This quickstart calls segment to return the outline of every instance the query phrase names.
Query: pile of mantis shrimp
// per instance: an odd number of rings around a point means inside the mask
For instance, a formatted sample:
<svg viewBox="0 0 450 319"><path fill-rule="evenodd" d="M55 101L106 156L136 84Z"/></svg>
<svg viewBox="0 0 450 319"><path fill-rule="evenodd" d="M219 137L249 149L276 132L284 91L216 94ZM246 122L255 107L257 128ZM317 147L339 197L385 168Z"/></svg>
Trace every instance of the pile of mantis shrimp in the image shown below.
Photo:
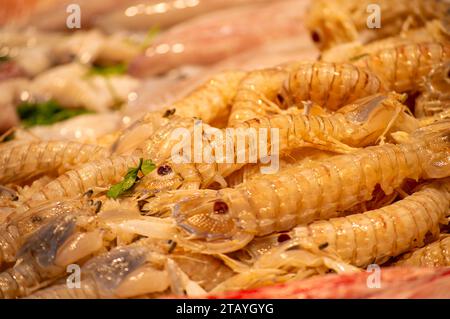
<svg viewBox="0 0 450 319"><path fill-rule="evenodd" d="M229 70L216 75L185 97L159 111L150 112L126 128L101 137L94 145L72 141L8 141L0 144L0 298L153 298L169 296L203 296L207 294L260 287L334 273L361 272L374 263L382 267L414 266L425 267L450 267L450 236L448 224L450 215L450 35L448 21L432 15L440 11L430 10L424 21L412 16L409 27L385 33L364 43L354 42L362 28L357 16L341 18L336 14L347 9L344 5L337 10L320 8L322 0L315 3L322 19L311 13L308 25L323 51L318 61L299 61L252 71ZM227 128L279 129L280 170L272 174L261 173L262 157L255 163L230 163L221 158L227 152L217 152L214 162L182 163L173 160L172 151L179 140L170 138L178 128L193 131L199 119L203 122L203 130L210 128L226 132ZM211 139L208 134L201 134L203 148L226 150L226 141ZM125 191L111 196L111 191L126 183ZM79 266L78 283L74 280L73 265ZM243 151L235 146L233 155ZM242 146L248 151L252 145L247 143Z"/></svg>

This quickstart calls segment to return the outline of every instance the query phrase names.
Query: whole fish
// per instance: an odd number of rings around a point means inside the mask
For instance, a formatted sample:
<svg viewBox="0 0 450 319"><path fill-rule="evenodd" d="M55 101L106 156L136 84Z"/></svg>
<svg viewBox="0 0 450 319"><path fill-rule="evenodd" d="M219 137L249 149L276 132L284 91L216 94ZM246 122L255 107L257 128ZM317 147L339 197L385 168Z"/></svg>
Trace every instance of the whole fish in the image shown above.
<svg viewBox="0 0 450 319"><path fill-rule="evenodd" d="M162 73L179 66L188 64L201 65L209 65L241 52L249 50L284 38L302 36L306 31L302 21L308 4L307 0L292 0L261 6L249 6L218 11L183 23L159 35L145 53L135 58L131 63L129 69L130 73L137 76L147 76Z"/></svg>
<svg viewBox="0 0 450 319"><path fill-rule="evenodd" d="M276 2L281 0L167 0L163 1L159 0L135 0L130 3L126 2L104 15L98 15L93 24L108 32L112 32L124 30L141 31L146 31L153 27L164 28L170 27L185 20L213 11L241 5L268 2Z"/></svg>

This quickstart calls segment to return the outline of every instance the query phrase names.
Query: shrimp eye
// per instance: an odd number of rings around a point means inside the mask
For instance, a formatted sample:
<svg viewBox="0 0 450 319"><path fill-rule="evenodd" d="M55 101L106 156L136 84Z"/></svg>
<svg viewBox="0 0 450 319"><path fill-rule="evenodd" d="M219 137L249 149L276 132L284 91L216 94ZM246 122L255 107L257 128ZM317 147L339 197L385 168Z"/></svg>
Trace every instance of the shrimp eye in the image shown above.
<svg viewBox="0 0 450 319"><path fill-rule="evenodd" d="M277 239L279 243L281 243L289 240L292 238L287 234L280 234Z"/></svg>
<svg viewBox="0 0 450 319"><path fill-rule="evenodd" d="M311 36L312 40L316 43L317 43L321 42L321 38L318 32L316 31L312 31Z"/></svg>
<svg viewBox="0 0 450 319"><path fill-rule="evenodd" d="M162 176L170 174L172 171L171 167L168 165L163 165L159 167L158 167L157 171L158 175L161 175Z"/></svg>
<svg viewBox="0 0 450 319"><path fill-rule="evenodd" d="M219 214L224 214L228 213L228 206L225 202L221 201L218 201L214 203L214 208L213 206L214 212L214 213Z"/></svg>

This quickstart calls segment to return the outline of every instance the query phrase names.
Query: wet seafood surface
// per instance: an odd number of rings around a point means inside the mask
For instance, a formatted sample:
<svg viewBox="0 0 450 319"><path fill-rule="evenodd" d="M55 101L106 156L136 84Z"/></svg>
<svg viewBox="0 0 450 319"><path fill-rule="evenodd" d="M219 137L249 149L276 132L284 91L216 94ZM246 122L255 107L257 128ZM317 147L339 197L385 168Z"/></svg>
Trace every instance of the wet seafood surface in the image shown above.
<svg viewBox="0 0 450 319"><path fill-rule="evenodd" d="M56 13L68 5L65 1L34 2L27 11L19 5L6 5L0 11L0 298L263 298L449 298L450 286L450 36L446 1L397 1L395 8L389 1L226 0L109 1L79 1L84 16L82 30L65 30L65 19ZM381 29L366 29L366 7L376 1L384 18ZM375 270L383 288L372 290L368 283Z"/></svg>

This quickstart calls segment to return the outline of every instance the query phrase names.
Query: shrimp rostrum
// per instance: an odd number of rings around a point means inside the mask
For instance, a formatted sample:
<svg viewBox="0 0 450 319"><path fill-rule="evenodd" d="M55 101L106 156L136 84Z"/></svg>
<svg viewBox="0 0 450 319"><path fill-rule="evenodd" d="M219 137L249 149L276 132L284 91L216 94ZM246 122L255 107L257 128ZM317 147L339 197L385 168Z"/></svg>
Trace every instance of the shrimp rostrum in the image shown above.
<svg viewBox="0 0 450 319"><path fill-rule="evenodd" d="M443 178L450 175L449 121L433 124L433 128L426 127L413 133L410 142L397 145L391 144L369 147L350 154L336 156L311 163L305 166L288 168L279 172L276 176L268 175L257 177L234 188L226 188L218 191L208 190L200 190L179 200L174 207L173 214L178 224L180 241L191 248L212 252L229 252L242 248L256 236L261 236L278 231L288 230L298 225L307 224L313 221L336 217L339 211L344 211L356 204L370 199L376 187L380 187L387 196L403 183L406 178L417 180L423 178Z"/></svg>

